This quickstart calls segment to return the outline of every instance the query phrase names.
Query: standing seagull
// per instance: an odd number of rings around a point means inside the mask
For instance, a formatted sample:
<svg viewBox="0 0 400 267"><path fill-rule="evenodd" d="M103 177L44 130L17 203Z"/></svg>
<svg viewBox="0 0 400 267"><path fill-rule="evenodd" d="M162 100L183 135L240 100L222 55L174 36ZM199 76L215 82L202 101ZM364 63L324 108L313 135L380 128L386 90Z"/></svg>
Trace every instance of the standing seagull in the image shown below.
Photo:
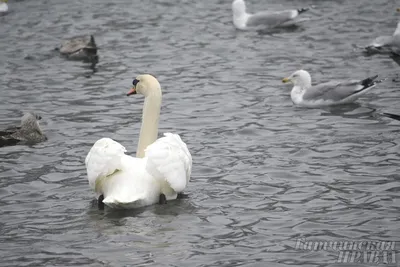
<svg viewBox="0 0 400 267"><path fill-rule="evenodd" d="M246 5L244 0L234 0L232 3L233 19L233 23L236 28L240 30L246 30L252 28L261 29L272 28L282 26L290 26L299 21L294 21L294 19L298 17L298 15L310 9L309 8L305 8L280 11L262 11L254 14L246 13Z"/></svg>
<svg viewBox="0 0 400 267"><path fill-rule="evenodd" d="M361 80L331 81L312 86L310 74L304 70L299 70L282 80L283 83L291 82L294 86L291 92L291 99L295 105L307 107L317 107L344 104L353 102L362 95L366 93L370 89L376 86L376 84L381 82L384 80L376 80L378 75Z"/></svg>

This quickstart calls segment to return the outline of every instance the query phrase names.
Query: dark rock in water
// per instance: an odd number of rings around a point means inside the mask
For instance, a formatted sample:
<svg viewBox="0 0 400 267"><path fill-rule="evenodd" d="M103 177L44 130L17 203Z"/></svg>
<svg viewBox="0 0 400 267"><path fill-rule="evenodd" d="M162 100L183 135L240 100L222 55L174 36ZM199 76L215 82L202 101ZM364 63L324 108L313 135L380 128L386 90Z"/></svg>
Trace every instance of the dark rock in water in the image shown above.
<svg viewBox="0 0 400 267"><path fill-rule="evenodd" d="M36 58L34 56L30 55L25 55L24 58L26 60L35 60Z"/></svg>
<svg viewBox="0 0 400 267"><path fill-rule="evenodd" d="M62 55L67 57L68 59L75 60L81 60L89 62L98 62L97 47L93 35L86 35L84 36L78 36L64 41L59 49L59 51Z"/></svg>
<svg viewBox="0 0 400 267"><path fill-rule="evenodd" d="M38 121L42 118L34 113L30 112L29 113L25 113L21 120L21 125L16 127L11 127L4 130L0 130L0 147L13 145L20 144L29 144L29 145L41 142L47 140L47 138L44 134L39 125Z"/></svg>

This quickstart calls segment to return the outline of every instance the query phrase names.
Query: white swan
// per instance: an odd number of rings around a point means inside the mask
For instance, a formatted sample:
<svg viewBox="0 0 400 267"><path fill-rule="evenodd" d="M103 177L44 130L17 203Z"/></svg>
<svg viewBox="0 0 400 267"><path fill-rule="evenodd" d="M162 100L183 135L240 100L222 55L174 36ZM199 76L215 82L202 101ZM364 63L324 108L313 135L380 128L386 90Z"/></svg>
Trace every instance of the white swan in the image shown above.
<svg viewBox="0 0 400 267"><path fill-rule="evenodd" d="M4 13L8 12L8 6L7 4L8 0L0 0L0 13Z"/></svg>
<svg viewBox="0 0 400 267"><path fill-rule="evenodd" d="M146 74L137 76L133 81L133 86L127 95L140 94L145 96L140 134L136 157L125 155L126 150L122 145L108 138L103 138L97 141L90 150L85 161L90 186L95 192L100 201L113 208L135 208L154 204L161 201L161 196L167 200L176 199L178 194L185 189L190 179L192 164L192 157L187 147L178 134L165 133L163 137L157 139L159 118L162 98L160 83L151 75Z"/></svg>

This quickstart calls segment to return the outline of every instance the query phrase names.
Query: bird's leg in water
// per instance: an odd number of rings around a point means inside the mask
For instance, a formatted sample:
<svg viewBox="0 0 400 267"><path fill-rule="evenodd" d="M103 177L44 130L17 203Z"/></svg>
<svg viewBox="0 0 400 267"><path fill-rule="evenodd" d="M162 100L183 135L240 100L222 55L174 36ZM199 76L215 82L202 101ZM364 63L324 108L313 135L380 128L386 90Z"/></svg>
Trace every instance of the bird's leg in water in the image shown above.
<svg viewBox="0 0 400 267"><path fill-rule="evenodd" d="M167 204L166 196L164 194L160 194L159 199L159 204Z"/></svg>
<svg viewBox="0 0 400 267"><path fill-rule="evenodd" d="M183 194L185 193L181 192L177 194L177 199L182 199L187 198L190 196L187 194Z"/></svg>
<svg viewBox="0 0 400 267"><path fill-rule="evenodd" d="M102 195L100 195L98 199L98 206L99 210L104 210L104 202L103 204L104 196Z"/></svg>

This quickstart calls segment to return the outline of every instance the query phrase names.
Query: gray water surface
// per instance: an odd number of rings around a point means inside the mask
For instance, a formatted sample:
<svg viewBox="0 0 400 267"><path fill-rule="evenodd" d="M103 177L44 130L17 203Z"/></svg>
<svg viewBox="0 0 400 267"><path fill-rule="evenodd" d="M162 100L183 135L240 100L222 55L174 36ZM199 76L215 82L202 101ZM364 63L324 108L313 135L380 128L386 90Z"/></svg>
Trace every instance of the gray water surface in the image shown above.
<svg viewBox="0 0 400 267"><path fill-rule="evenodd" d="M366 57L355 47L366 44L379 35L392 35L400 15L395 13L396 1L346 1L288 0L248 1L249 10L317 5L308 15L313 19L294 29L264 33L236 31L231 22L231 1L162 0L134 1L55 0L9 1L10 13L0 17L0 123L2 127L19 121L23 110L34 110L42 116L42 126L49 140L39 145L6 147L0 149L0 266L337 266L338 250L307 251L295 247L297 239L332 241L400 240L399 220L400 204L400 122L378 115L382 112L400 113L399 66L387 56ZM139 96L125 97L133 78L140 73L151 73L157 76L163 88L163 102L159 133L171 131L180 134L193 155L193 173L187 192L190 198L136 210L124 211L98 210L87 181L84 159L92 144L101 137L110 137L121 143L134 155L138 139L143 98ZM290 99L291 86L283 85L280 80L300 68L308 70L315 81L348 78L360 79L376 73L389 78L352 105L321 109L295 108ZM86 63L67 61L52 50L65 38L81 34L94 34L99 48L100 62L93 71Z"/></svg>

